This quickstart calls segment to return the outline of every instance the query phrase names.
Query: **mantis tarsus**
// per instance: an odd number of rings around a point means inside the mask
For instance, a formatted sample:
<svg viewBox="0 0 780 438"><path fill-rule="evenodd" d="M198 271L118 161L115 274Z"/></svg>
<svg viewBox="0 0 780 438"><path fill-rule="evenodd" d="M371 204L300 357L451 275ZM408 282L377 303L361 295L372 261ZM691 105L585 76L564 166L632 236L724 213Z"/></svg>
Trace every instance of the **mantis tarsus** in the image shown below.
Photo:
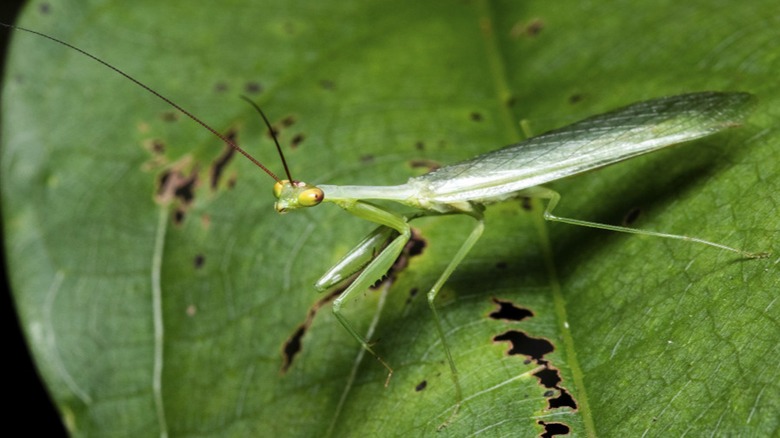
<svg viewBox="0 0 780 438"><path fill-rule="evenodd" d="M387 384L393 369L377 355L370 344L342 314L342 306L357 292L365 290L388 271L411 236L410 221L423 216L464 214L476 220L474 227L426 295L451 370L456 394L456 411L463 397L457 373L435 305L436 295L482 234L484 227L483 212L486 205L516 197L536 197L549 200L543 216L548 220L601 229L692 241L736 253L748 258L763 257L764 253L753 253L698 238L628 228L554 216L553 211L560 198L557 193L540 185L660 149L674 144L707 136L730 127L738 126L753 105L754 98L746 93L706 92L686 94L641 102L578 122L507 147L455 164L443 167L397 186L359 186L311 185L292 179L285 163L286 180L282 180L238 146L179 105L112 65L74 46L39 32L3 24L3 26L36 34L75 50L113 70L158 97L207 129L229 146L244 155L274 179L275 209L281 213L331 202L353 215L379 225L316 283L317 290L327 290L357 273L357 277L333 303L333 314L363 348L379 360L388 371ZM397 202L411 208L412 213L401 213L367 202L372 199ZM252 103L269 126L267 119L256 105Z"/></svg>

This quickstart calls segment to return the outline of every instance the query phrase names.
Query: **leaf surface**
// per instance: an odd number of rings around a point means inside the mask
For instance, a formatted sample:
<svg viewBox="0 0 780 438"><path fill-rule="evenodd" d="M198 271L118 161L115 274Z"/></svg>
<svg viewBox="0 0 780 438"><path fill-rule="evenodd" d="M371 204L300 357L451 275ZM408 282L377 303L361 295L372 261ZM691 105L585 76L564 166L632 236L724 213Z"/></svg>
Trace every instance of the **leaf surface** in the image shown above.
<svg viewBox="0 0 780 438"><path fill-rule="evenodd" d="M563 196L559 215L695 236L755 251L772 251L770 258L753 261L694 244L543 223L540 202L509 202L488 208L486 234L445 286L437 303L464 389L465 405L445 430L452 435L530 436L567 430L576 435L770 435L778 431L778 315L780 216L778 54L778 6L769 0L742 6L727 1L657 2L643 7L628 2L399 2L232 1L193 5L189 2L49 2L32 2L18 24L58 37L103 58L176 101L282 174L260 118L236 96L246 94L263 107L277 126L294 177L314 183L379 185L400 183L435 166L463 160L522 139L524 127L536 134L636 101L700 90L748 91L761 101L753 117L741 128L552 184ZM333 436L432 435L450 417L455 399L449 371L424 295L472 226L469 218L427 218L414 223L424 247L387 282L348 305L347 315L363 333L373 328L376 349L396 372L386 389L384 369L362 351L330 314L329 297L314 293L314 281L373 228L331 206L279 217L272 209L271 179L238 155L225 159L225 148L207 132L126 80L79 54L30 35L15 32L3 89L2 204L6 251L17 309L36 361L67 426L74 435Z"/></svg>

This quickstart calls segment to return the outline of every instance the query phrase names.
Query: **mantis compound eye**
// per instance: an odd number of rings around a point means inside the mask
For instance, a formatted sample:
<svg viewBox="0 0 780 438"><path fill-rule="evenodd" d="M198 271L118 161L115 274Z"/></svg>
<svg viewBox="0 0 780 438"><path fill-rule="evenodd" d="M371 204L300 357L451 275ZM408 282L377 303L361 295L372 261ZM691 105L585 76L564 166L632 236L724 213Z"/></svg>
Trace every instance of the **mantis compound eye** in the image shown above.
<svg viewBox="0 0 780 438"><path fill-rule="evenodd" d="M322 202L324 198L324 194L322 190L315 187L304 191L298 196L298 201L301 206L308 207L317 205Z"/></svg>
<svg viewBox="0 0 780 438"><path fill-rule="evenodd" d="M287 180L281 180L283 181L279 181L274 184L273 191L274 197L278 199L281 195L282 190Z"/></svg>

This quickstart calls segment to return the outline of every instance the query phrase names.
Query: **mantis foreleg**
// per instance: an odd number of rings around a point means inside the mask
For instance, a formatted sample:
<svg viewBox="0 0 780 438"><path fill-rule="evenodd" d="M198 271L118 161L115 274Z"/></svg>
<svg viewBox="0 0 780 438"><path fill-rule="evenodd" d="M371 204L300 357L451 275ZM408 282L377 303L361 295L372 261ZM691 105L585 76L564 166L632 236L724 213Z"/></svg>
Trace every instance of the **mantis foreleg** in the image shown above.
<svg viewBox="0 0 780 438"><path fill-rule="evenodd" d="M353 296L354 291L362 292L366 290L387 273L411 237L411 230L405 218L401 216L367 203L356 201L340 204L340 206L355 216L371 221L396 230L400 235L392 240L365 268L352 283L334 302L332 308L334 315L344 328L359 342L362 347L376 358L389 371L385 385L388 384L393 372L391 367L371 348L369 341L359 334L341 312L342 305Z"/></svg>

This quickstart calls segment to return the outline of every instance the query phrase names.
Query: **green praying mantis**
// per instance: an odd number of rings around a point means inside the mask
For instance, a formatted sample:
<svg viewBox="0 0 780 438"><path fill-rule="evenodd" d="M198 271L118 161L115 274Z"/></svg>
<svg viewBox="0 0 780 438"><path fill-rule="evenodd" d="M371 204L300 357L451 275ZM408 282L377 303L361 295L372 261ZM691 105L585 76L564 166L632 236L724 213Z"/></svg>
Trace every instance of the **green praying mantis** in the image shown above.
<svg viewBox="0 0 780 438"><path fill-rule="evenodd" d="M701 92L656 99L638 103L587 119L504 148L409 179L405 184L394 186L313 186L294 180L277 181L274 190L276 211L283 212L315 206L323 202L332 202L353 215L380 225L315 283L319 290L328 289L355 272L362 271L353 282L333 303L333 314L355 339L388 369L388 380L392 374L392 368L376 354L367 340L359 334L341 312L342 305L354 295L368 288L388 271L411 236L410 221L421 216L463 214L474 218L475 225L427 294L427 301L434 317L435 325L449 364L458 402L463 398L457 372L435 304L436 297L444 284L479 239L484 229L483 211L486 205L518 197L532 197L549 200L543 215L546 220L600 229L691 241L734 252L748 258L766 257L765 253L753 253L699 238L630 228L555 216L553 212L560 199L559 193L539 185L620 161L682 142L700 138L739 124L754 102L753 96L746 93ZM394 201L413 208L415 213L402 215L367 202L372 199Z"/></svg>
<svg viewBox="0 0 780 438"><path fill-rule="evenodd" d="M462 162L446 166L394 186L360 186L312 185L292 178L275 135L274 140L281 157L287 179L281 179L232 141L174 102L118 68L79 48L43 33L6 24L2 26L35 34L74 50L106 66L167 103L208 130L226 144L249 159L274 179L275 210L280 213L309 208L328 202L334 203L353 216L378 224L373 230L317 281L315 287L322 292L355 277L353 281L334 301L332 307L335 317L358 343L387 369L387 386L393 373L391 366L377 354L369 340L358 332L341 310L347 302L382 278L391 267L411 237L410 221L421 217L460 214L471 217L474 221L473 227L426 295L451 373L456 395L456 412L463 398L457 371L435 303L438 293L481 236L485 227L483 213L487 205L518 197L533 197L548 200L543 215L546 220L601 229L690 241L733 252L748 258L765 257L765 253L754 253L699 238L610 225L556 216L553 212L560 199L559 194L541 185L664 148L671 145L704 137L740 124L754 105L755 98L746 92L703 92L686 94L640 102L572 124ZM393 201L406 207L403 212L373 204L370 200ZM248 101L254 106L273 133L268 119L254 102Z"/></svg>

